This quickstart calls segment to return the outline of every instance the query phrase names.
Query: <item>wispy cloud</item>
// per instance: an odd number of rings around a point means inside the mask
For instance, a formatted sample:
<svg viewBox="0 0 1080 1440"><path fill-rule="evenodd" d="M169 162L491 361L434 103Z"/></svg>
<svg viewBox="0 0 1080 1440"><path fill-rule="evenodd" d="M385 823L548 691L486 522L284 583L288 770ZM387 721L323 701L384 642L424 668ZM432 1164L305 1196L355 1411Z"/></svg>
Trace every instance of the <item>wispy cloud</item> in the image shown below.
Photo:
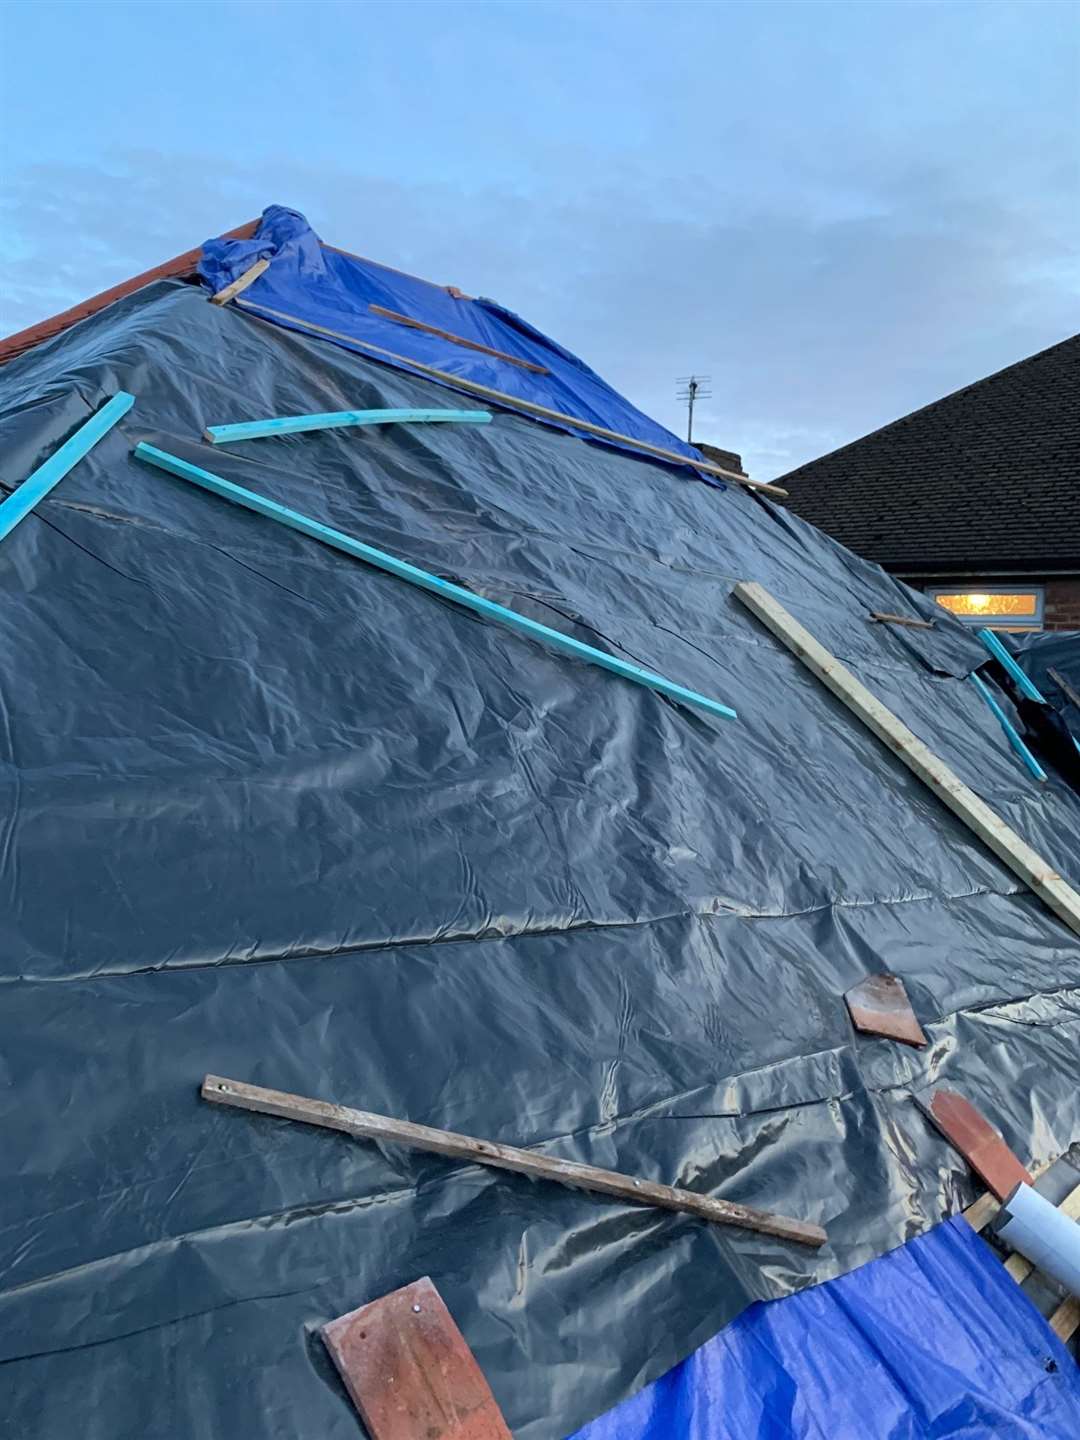
<svg viewBox="0 0 1080 1440"><path fill-rule="evenodd" d="M566 188L534 181L525 192L507 184L408 183L346 169L265 163L251 167L203 154L169 155L128 148L95 167L43 163L12 172L0 213L6 236L4 329L31 323L278 202L302 209L327 240L426 276L499 299L577 352L645 410L679 429L674 378L694 368L712 373L713 399L701 407L697 436L741 451L755 475L770 477L1078 329L1080 271L1075 244L1080 201L1075 155L1044 157L1022 179L979 183L955 168L876 164L871 183L851 156L816 180L810 165L792 202L730 194L720 182L701 178L690 192L658 195L654 180L628 163L606 167L604 182Z"/></svg>

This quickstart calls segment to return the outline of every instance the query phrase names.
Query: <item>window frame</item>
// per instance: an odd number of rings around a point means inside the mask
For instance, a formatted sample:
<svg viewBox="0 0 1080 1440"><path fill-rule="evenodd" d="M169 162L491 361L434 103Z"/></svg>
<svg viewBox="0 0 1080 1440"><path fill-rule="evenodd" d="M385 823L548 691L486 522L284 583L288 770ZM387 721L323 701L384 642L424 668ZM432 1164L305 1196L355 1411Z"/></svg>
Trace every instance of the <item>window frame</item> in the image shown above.
<svg viewBox="0 0 1080 1440"><path fill-rule="evenodd" d="M962 586L955 584L928 588L927 595L937 604L939 596L952 596L978 594L995 595L1033 595L1035 599L1035 613L1030 616L1021 616L988 610L977 615L959 614L945 606L940 606L956 620L965 625L1017 631L1042 631L1045 627L1046 586L1042 584L983 585L976 582Z"/></svg>

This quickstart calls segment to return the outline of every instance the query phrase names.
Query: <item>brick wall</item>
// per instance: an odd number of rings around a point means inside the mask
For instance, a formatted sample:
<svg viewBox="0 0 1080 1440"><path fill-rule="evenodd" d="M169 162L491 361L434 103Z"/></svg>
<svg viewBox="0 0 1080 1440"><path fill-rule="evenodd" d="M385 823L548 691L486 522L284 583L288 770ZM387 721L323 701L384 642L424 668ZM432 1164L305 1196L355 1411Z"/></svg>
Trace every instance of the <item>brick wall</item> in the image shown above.
<svg viewBox="0 0 1080 1440"><path fill-rule="evenodd" d="M1080 577L1075 578L1048 578L1046 582L1044 621L1044 628L1048 630L1080 630Z"/></svg>
<svg viewBox="0 0 1080 1440"><path fill-rule="evenodd" d="M723 468L731 470L739 474L746 474L739 454L720 447L698 441L695 446L707 459Z"/></svg>

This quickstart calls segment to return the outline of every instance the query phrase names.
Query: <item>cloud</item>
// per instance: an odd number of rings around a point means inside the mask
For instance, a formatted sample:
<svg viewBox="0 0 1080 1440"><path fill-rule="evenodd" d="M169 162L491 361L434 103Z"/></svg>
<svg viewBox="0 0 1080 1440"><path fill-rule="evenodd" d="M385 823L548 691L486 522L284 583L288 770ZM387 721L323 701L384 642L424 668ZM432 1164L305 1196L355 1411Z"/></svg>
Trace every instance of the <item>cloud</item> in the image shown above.
<svg viewBox="0 0 1080 1440"><path fill-rule="evenodd" d="M980 185L951 168L875 167L871 184L838 161L818 178L807 170L796 200L740 198L706 177L678 196L627 162L605 168L606 181L571 187L534 178L528 187L400 182L347 169L268 163L247 167L207 155L164 156L149 149L117 152L101 168L42 164L13 173L1 212L7 239L4 329L18 329L256 214L271 201L301 208L328 241L474 293L492 295L574 350L647 412L681 430L674 377L696 370L712 374L713 399L700 406L696 436L741 451L752 473L767 479L1075 331L1080 280L1074 245L1080 187L1066 160L1049 156L1023 176Z"/></svg>

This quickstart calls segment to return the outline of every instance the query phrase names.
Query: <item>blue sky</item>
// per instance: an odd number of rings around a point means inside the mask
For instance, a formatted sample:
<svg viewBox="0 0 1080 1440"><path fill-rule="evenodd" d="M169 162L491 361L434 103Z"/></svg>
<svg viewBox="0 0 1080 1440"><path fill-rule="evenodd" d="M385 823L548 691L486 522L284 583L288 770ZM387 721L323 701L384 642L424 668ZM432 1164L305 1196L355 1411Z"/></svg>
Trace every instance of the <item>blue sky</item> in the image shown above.
<svg viewBox="0 0 1080 1440"><path fill-rule="evenodd" d="M675 378L692 370L712 374L713 398L701 407L696 436L741 451L755 476L769 478L1080 329L1080 6L1063 3L607 3L212 3L8 3L0 8L0 70L5 116L0 143L0 227L6 276L0 291L0 331L16 330L279 202L302 210L329 241L509 305L578 353L651 415L680 429Z"/></svg>

